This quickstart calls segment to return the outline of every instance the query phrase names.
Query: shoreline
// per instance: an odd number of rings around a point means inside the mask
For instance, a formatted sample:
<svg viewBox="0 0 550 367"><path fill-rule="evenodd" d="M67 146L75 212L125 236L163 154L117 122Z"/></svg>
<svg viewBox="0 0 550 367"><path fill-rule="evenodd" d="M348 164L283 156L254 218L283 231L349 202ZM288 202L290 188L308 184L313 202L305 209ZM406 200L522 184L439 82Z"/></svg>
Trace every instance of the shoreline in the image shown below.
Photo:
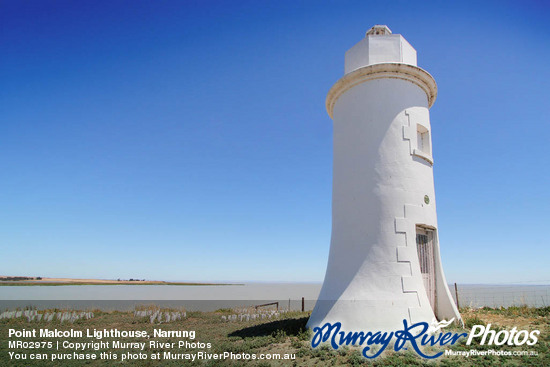
<svg viewBox="0 0 550 367"><path fill-rule="evenodd" d="M245 285L241 283L221 283L199 282L174 282L162 281L140 280L118 280L96 279L61 278L47 278L20 280L2 280L9 277L4 276L0 278L0 286L56 286L89 285L166 285L189 286L220 286Z"/></svg>

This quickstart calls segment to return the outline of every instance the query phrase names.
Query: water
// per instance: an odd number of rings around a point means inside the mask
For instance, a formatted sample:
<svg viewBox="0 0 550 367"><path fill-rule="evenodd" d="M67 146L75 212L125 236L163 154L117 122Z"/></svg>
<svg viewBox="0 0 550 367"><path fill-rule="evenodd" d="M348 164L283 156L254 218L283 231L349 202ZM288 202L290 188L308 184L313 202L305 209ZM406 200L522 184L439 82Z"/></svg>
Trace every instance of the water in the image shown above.
<svg viewBox="0 0 550 367"><path fill-rule="evenodd" d="M188 310L212 311L217 309L256 305L277 301L280 308L300 310L303 296L306 310L312 310L321 288L321 283L248 283L243 285L215 286L132 285L35 286L0 286L0 309L33 306L41 308L64 307L82 309L88 308L111 309L133 309L136 305L155 304L173 307L184 307ZM541 307L550 306L550 285L458 285L460 307L503 307L527 305L533 307ZM454 286L450 286L451 293L455 296Z"/></svg>
<svg viewBox="0 0 550 367"><path fill-rule="evenodd" d="M79 309L84 308L115 309L121 310L133 309L135 305L154 304L163 305L167 307L184 307L188 310L212 311L217 309L257 305L274 302L279 302L279 307L289 308L293 310L301 309L301 301L303 296L306 310L312 310L321 288L321 283L248 283L243 285L213 286L142 285L97 285L53 286L6 286L0 287L0 308L13 308L31 306L42 308L62 307Z"/></svg>

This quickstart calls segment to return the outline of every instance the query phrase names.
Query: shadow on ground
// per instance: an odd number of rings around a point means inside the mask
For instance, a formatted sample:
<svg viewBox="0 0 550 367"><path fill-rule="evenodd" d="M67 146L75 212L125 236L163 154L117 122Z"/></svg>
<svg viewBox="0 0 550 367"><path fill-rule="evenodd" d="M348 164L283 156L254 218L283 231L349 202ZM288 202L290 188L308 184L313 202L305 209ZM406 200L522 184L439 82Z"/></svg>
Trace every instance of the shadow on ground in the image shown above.
<svg viewBox="0 0 550 367"><path fill-rule="evenodd" d="M246 328L235 331L229 334L230 337L235 336L244 338L247 337L267 336L277 332L280 330L284 331L286 335L295 336L306 330L306 324L309 318L307 317L296 319L288 319L275 321Z"/></svg>

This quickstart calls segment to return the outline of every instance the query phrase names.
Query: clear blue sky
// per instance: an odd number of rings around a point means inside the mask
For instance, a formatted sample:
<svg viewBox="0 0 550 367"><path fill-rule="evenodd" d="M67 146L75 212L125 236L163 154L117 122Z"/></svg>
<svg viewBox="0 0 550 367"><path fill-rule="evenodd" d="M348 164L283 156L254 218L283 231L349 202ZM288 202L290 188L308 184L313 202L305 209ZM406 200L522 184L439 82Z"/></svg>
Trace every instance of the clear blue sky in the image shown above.
<svg viewBox="0 0 550 367"><path fill-rule="evenodd" d="M405 37L417 50L419 65L433 74L440 92L431 113L440 240L444 267L449 282L469 283L550 282L548 226L550 222L550 120L549 116L550 4L544 1L445 2L305 1L8 1L0 3L0 274L46 276L188 280L323 281L329 248L331 224L332 124L323 106L327 91L343 74L344 53L374 24L385 24Z"/></svg>

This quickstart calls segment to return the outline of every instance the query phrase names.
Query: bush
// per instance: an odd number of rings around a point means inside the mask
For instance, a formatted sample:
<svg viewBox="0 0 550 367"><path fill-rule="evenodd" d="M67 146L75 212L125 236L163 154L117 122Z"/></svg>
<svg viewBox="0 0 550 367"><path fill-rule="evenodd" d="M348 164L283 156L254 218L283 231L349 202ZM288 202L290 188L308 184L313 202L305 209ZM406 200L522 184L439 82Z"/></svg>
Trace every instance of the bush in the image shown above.
<svg viewBox="0 0 550 367"><path fill-rule="evenodd" d="M464 323L466 328L470 329L475 325L485 325L487 324L476 316L474 317L465 319Z"/></svg>

